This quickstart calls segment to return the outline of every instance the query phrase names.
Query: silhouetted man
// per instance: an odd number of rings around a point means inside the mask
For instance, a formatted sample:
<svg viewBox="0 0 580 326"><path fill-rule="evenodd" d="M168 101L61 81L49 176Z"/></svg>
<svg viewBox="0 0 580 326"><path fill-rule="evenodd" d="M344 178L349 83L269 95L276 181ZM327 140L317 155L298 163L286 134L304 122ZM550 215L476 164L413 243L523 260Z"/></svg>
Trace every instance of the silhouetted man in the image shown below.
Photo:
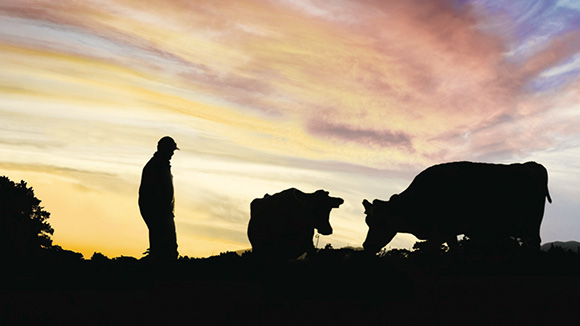
<svg viewBox="0 0 580 326"><path fill-rule="evenodd" d="M174 140L167 136L160 139L157 146L157 151L144 167L139 192L139 206L141 214L149 230L149 256L154 261L168 261L177 259L178 256L175 225L174 220L174 191L171 171L170 160L173 155L175 150L179 150Z"/></svg>

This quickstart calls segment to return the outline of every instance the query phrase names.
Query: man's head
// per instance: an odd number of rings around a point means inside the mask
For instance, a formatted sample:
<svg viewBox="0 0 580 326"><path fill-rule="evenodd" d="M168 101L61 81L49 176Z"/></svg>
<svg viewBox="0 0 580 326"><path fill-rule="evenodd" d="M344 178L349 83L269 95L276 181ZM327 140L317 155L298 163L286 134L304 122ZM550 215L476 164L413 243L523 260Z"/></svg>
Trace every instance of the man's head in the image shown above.
<svg viewBox="0 0 580 326"><path fill-rule="evenodd" d="M168 158L171 158L175 150L179 150L176 143L173 138L169 137L170 136L165 136L159 140L157 147L157 152L164 156Z"/></svg>

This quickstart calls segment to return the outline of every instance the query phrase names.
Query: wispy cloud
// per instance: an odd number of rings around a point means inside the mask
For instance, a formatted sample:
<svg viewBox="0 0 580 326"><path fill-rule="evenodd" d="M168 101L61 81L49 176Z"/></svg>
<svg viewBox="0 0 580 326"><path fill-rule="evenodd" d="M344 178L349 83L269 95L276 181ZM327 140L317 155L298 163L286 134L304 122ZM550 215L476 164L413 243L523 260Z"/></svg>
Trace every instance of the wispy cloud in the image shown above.
<svg viewBox="0 0 580 326"><path fill-rule="evenodd" d="M343 125L334 125L328 122L320 123L316 121L313 121L308 124L307 130L311 133L318 136L332 138L340 141L355 142L362 146L371 147L392 147L397 148L402 147L412 152L412 143L410 137L403 132L381 131L377 131L366 129L363 127L359 128Z"/></svg>

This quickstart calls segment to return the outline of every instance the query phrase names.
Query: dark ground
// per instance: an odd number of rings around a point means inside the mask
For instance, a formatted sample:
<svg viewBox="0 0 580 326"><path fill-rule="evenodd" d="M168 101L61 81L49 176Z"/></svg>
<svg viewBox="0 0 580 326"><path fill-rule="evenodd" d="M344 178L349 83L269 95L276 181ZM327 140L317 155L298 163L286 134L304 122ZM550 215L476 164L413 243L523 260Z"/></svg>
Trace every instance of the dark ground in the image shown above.
<svg viewBox="0 0 580 326"><path fill-rule="evenodd" d="M14 263L3 265L0 274L0 325L318 325L404 325L408 324L445 325L572 325L580 323L580 255L572 252L557 251L534 253L480 253L460 254L393 251L376 256L346 249L320 251L308 260L273 264L257 263L250 253L240 256L230 253L203 259L181 259L171 266L155 266L127 257L113 259Z"/></svg>

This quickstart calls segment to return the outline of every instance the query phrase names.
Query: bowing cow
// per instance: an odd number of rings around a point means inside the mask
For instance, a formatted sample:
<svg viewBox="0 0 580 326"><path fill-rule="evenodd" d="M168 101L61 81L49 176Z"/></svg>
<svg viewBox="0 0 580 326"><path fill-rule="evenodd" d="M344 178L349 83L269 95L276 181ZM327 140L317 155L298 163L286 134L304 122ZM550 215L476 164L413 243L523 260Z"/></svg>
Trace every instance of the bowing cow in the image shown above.
<svg viewBox="0 0 580 326"><path fill-rule="evenodd" d="M374 200L372 204L365 199L363 204L369 229L363 247L370 252L377 252L389 243L398 232L414 234L418 239L429 240L434 244L447 242L451 249L457 248L457 235L463 234L474 240L485 242L513 237L521 240L529 248L540 249L540 227L543 217L546 199L551 202L547 184L548 178L546 169L540 164L533 162L506 165L466 162L453 162L430 167L418 174L406 190L399 194L395 194L388 201Z"/></svg>

